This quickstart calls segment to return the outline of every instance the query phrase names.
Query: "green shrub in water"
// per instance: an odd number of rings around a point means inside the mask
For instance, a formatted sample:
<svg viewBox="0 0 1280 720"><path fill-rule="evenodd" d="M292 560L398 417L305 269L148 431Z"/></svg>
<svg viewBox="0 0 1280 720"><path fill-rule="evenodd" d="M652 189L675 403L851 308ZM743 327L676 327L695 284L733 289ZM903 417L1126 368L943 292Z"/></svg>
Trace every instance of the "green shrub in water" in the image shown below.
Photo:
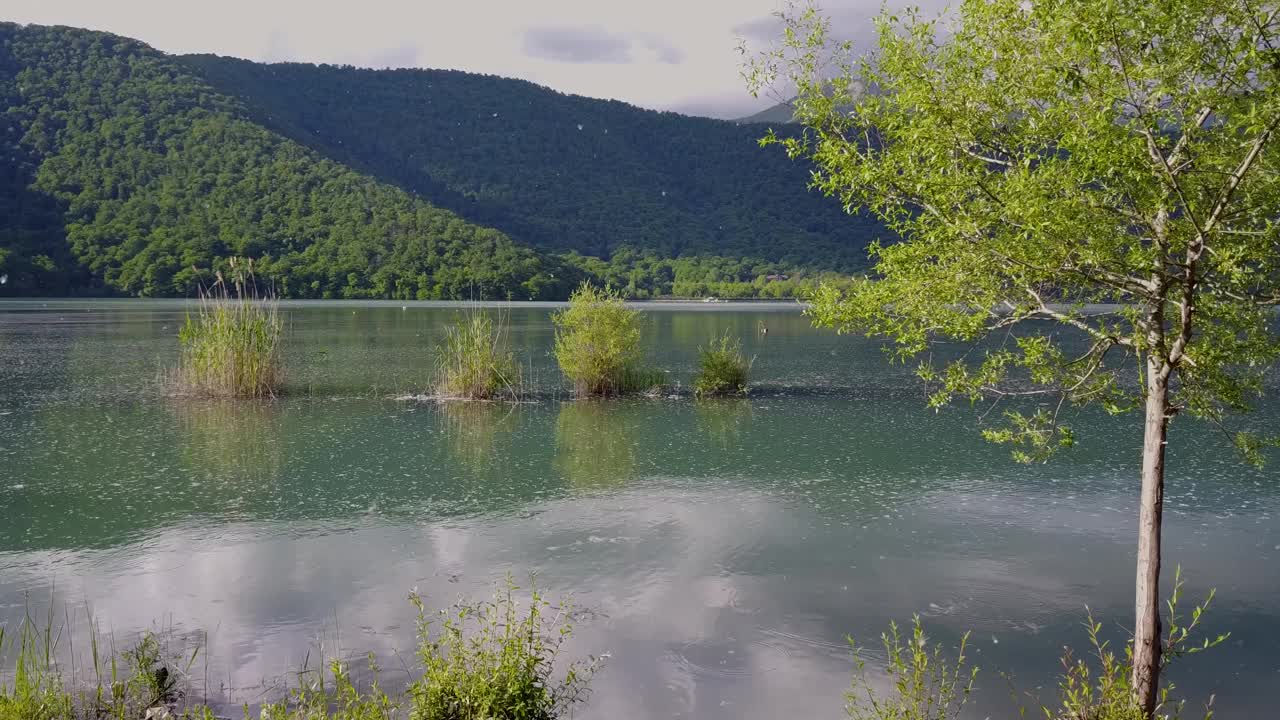
<svg viewBox="0 0 1280 720"><path fill-rule="evenodd" d="M518 589L509 581L491 602L457 605L429 619L419 595L410 596L419 611L419 653L424 675L410 686L411 720L550 720L568 715L570 709L586 698L588 681L599 664L597 659L571 662L557 678L555 666L560 649L572 630L567 622L568 606L551 606L535 588L524 607L514 596Z"/></svg>
<svg viewBox="0 0 1280 720"><path fill-rule="evenodd" d="M725 334L699 350L699 371L694 381L694 392L698 397L745 395L748 389L748 376L754 360L743 357L740 340Z"/></svg>
<svg viewBox="0 0 1280 720"><path fill-rule="evenodd" d="M207 397L253 398L273 397L279 389L282 379L280 344L282 325L276 302L271 297L259 296L253 283L252 263L244 271L234 258L231 262L232 280L229 284L219 272L214 285L201 293L195 315L189 314L179 333L180 355L176 387L181 393Z"/></svg>
<svg viewBox="0 0 1280 720"><path fill-rule="evenodd" d="M551 316L555 327L554 353L562 370L579 396L606 395L646 391L663 384L663 373L641 367L640 326L641 312L628 307L616 291L597 288L585 282L570 298L569 306Z"/></svg>
<svg viewBox="0 0 1280 720"><path fill-rule="evenodd" d="M444 398L482 400L503 396L516 399L521 393L521 370L514 354L509 348L505 323L484 311L477 310L460 316L447 328L444 341L436 351L435 395Z"/></svg>

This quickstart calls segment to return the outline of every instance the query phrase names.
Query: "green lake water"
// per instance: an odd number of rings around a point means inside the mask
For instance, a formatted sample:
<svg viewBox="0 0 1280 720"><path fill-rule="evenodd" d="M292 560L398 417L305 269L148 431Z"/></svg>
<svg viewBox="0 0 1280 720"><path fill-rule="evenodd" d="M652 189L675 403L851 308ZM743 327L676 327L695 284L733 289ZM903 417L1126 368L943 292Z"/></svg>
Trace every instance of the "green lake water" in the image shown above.
<svg viewBox="0 0 1280 720"><path fill-rule="evenodd" d="M1026 692L1052 681L1064 645L1084 650L1086 604L1118 643L1131 621L1140 420L1088 414L1074 418L1080 446L1046 465L1020 466L979 438L976 409L927 410L910 368L891 365L873 342L812 329L795 305L647 305L646 336L651 360L687 388L699 346L726 329L742 336L759 385L748 400L696 402L688 397L574 402L558 390L548 306L517 305L508 311L512 338L539 393L529 404L447 404L395 399L427 387L431 348L458 307L431 303L284 303L289 394L273 402L222 403L175 400L159 393L158 377L174 360L183 303L128 300L0 302L0 623L16 624L28 609L56 607L72 641L84 634L86 609L121 643L144 628L207 641L197 685L206 696L228 708L271 692L321 644L355 657L374 650L393 683L412 648L413 611L405 596L416 586L433 606L486 595L509 572L519 580L534 572L551 596L571 594L578 609L572 653L610 654L580 719L837 717L851 672L847 634L873 644L888 622L921 615L932 638L948 644L972 629L973 660L983 668L971 717L1017 717L1004 671ZM1248 469L1206 428L1180 418L1172 431L1166 504L1166 586L1180 563L1191 600L1217 588L1207 628L1233 634L1222 647L1176 664L1173 676L1194 705L1216 693L1219 719L1275 717L1274 689L1280 681L1280 466ZM1280 425L1280 410L1268 402L1248 421L1260 429Z"/></svg>

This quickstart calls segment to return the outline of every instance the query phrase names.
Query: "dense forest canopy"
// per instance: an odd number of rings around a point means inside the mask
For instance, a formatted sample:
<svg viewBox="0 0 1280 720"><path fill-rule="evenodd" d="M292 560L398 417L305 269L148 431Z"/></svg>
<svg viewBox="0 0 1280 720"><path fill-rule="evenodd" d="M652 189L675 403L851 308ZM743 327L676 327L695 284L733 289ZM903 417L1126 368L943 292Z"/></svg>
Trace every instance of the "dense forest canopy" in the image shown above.
<svg viewBox="0 0 1280 720"><path fill-rule="evenodd" d="M121 294L188 295L230 256L251 257L282 296L561 299L584 276L622 288L631 295L785 296L812 285L821 272L854 270L865 262L865 245L882 231L803 190L805 168L756 146L764 128L643 110L621 103L564 95L526 82L455 72L261 64L210 56L171 57L127 38L81 29L0 24L0 274L2 295Z"/></svg>
<svg viewBox="0 0 1280 720"><path fill-rule="evenodd" d="M450 71L369 69L289 63L267 65L211 55L181 58L222 91L244 99L259 122L338 161L410 189L473 220L502 229L522 241L553 250L569 249L602 258L623 245L672 257L687 255L755 256L784 263L846 269L864 264L864 238L874 228L849 217L819 194L805 191L807 165L758 148L762 127L644 110L618 102L566 95L522 81Z"/></svg>

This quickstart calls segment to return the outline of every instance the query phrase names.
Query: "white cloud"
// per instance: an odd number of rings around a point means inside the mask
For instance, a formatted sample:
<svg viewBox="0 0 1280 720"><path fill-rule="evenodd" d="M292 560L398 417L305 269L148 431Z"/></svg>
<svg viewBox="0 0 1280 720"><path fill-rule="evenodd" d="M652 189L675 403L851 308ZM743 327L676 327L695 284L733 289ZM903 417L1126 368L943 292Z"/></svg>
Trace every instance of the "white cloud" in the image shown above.
<svg viewBox="0 0 1280 720"><path fill-rule="evenodd" d="M549 26L531 28L525 31L523 45L525 54L532 58L571 63L628 63L632 61L631 50L632 40L625 35L612 33L596 27Z"/></svg>

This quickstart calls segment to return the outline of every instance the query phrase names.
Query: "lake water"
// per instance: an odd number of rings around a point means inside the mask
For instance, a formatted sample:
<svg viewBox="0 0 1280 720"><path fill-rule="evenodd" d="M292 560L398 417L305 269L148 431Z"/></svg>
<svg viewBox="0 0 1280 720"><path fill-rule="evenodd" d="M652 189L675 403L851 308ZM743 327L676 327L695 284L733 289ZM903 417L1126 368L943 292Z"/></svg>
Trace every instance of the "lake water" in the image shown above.
<svg viewBox="0 0 1280 720"><path fill-rule="evenodd" d="M513 339L541 393L532 404L437 404L393 399L427 386L431 347L457 308L439 304L285 303L290 394L274 402L210 403L163 398L156 377L175 360L182 302L0 302L0 622L14 624L31 608L55 607L83 644L86 608L120 643L146 627L180 638L207 636L207 658L197 682L216 703L255 702L321 643L355 656L375 650L393 678L412 648L413 612L405 596L416 586L433 606L486 595L509 572L519 580L534 572L551 596L571 594L579 611L572 652L611 654L579 719L840 717L851 670L846 634L872 643L889 622L921 614L931 637L948 644L972 629L973 659L983 669L971 717L1017 717L1004 672L1024 691L1052 682L1063 646L1085 649L1086 604L1119 642L1132 614L1139 418L1076 417L1079 447L1046 465L1020 466L978 437L977 412L966 407L929 412L909 368L890 365L872 342L812 329L795 305L649 305L645 330L653 361L687 387L699 344L726 330L742 335L759 386L748 401L696 402L687 398L575 403L557 392L548 306L517 306L509 311ZM1280 482L1276 464L1260 472L1243 466L1215 435L1181 419L1172 430L1166 508L1166 567L1183 566L1189 600L1218 588L1206 626L1232 635L1224 646L1175 666L1174 677L1194 704L1216 692L1219 718L1272 718L1280 668ZM1274 429L1280 413L1269 404L1249 422Z"/></svg>

